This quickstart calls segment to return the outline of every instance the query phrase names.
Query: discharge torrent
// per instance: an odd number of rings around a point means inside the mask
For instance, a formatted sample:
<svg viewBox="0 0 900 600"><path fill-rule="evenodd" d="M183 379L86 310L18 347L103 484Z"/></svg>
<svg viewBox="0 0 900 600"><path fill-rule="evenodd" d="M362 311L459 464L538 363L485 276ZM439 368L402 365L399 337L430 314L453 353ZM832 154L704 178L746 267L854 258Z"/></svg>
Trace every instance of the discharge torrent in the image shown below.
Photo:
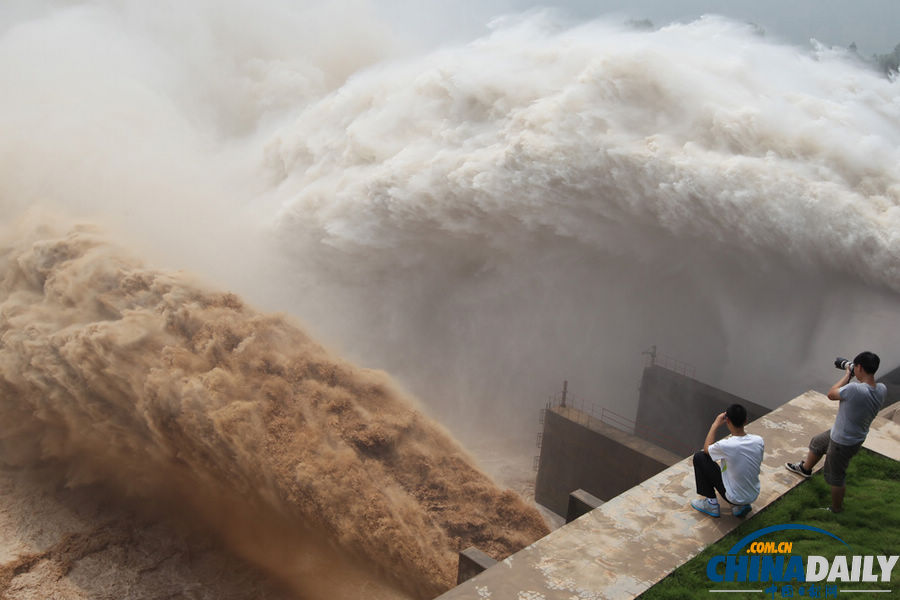
<svg viewBox="0 0 900 600"><path fill-rule="evenodd" d="M798 49L743 23L716 17L637 30L611 18L577 24L549 11L497 18L468 38L419 39L416 22L389 17L372 1L162 1L4 2L0 9L0 210L3 219L0 398L4 463L26 466L49 460L64 467L69 485L101 483L199 518L233 550L311 598L348 594L363 580L373 596L432 596L452 583L453 552L470 542L499 556L530 542L546 530L535 511L483 475L444 426L495 476L521 490L530 471L538 407L567 380L574 394L628 416L634 414L643 353L652 346L696 367L697 378L769 407L834 381L833 357L873 349L888 369L898 365L896 328L900 315L900 88L848 51L817 44Z"/></svg>
<svg viewBox="0 0 900 600"><path fill-rule="evenodd" d="M0 412L4 459L26 466L43 459L67 464L69 484L111 481L143 499L172 494L213 525L237 549L305 591L327 588L314 579L332 571L337 579L350 577L354 560L343 558L340 576L332 563L337 555L355 557L360 565L375 565L392 585L427 599L449 587L455 579L455 552L472 545L503 558L547 532L541 517L512 492L499 491L442 429L422 416L383 377L336 360L284 318L255 314L232 295L205 292L170 274L139 267L81 228L60 237L43 230L25 236L24 244L2 247L0 310ZM247 539L253 530L259 539L257 547Z"/></svg>

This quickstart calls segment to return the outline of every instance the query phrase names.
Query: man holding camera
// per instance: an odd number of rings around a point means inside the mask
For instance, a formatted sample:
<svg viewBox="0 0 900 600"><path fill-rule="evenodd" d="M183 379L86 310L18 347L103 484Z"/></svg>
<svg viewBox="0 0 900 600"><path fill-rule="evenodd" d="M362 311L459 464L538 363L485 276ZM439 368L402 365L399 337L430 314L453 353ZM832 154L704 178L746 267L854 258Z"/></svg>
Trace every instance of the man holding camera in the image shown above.
<svg viewBox="0 0 900 600"><path fill-rule="evenodd" d="M841 379L830 388L827 398L840 403L833 427L811 439L807 458L797 463L785 463L787 469L804 477L810 477L813 469L820 459L825 455L824 478L831 487L831 506L828 510L837 513L842 511L845 491L845 475L851 459L858 451L867 437L870 425L884 403L887 387L881 383L875 384L874 375L880 364L879 356L867 351L856 356L852 363L839 358L835 365L847 369ZM855 374L858 381L850 383Z"/></svg>
<svg viewBox="0 0 900 600"><path fill-rule="evenodd" d="M705 440L703 450L694 454L693 461L697 492L705 498L690 501L692 508L713 517L720 517L720 511L716 491L732 505L732 514L737 517L743 517L752 510L750 505L760 494L759 474L764 452L764 441L760 436L746 433L744 427L747 417L746 409L741 404L732 404L725 412L718 415L711 426ZM724 422L732 435L715 443L716 432ZM721 461L721 466L714 461Z"/></svg>

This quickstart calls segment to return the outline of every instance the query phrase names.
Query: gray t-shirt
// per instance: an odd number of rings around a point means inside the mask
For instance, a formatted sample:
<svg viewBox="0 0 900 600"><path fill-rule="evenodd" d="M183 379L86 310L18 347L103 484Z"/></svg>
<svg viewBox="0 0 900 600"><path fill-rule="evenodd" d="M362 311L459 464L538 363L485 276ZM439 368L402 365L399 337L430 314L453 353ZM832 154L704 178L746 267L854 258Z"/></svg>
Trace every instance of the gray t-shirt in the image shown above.
<svg viewBox="0 0 900 600"><path fill-rule="evenodd" d="M838 444L850 446L860 444L865 441L870 425L883 404L886 394L886 386L882 383L878 383L873 387L867 384L858 382L851 382L839 389L840 397L838 412L833 426L831 430L831 439Z"/></svg>

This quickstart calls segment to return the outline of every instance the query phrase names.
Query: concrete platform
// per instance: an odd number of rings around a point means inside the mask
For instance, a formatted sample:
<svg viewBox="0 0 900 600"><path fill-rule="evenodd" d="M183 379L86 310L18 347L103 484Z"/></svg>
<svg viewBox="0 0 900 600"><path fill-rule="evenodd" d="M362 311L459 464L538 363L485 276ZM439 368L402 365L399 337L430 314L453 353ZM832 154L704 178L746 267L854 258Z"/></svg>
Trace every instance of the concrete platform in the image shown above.
<svg viewBox="0 0 900 600"><path fill-rule="evenodd" d="M441 596L440 600L478 599L555 600L589 600L634 598L736 527L742 521L726 513L719 519L711 519L691 509L687 503L696 496L691 458L685 459L561 528ZM761 476L762 492L749 518L801 482L801 478L785 470L783 464L804 457L809 439L832 425L838 405L817 392L807 392L747 426L747 431L763 436L767 445ZM900 424L878 416L873 423L865 447L900 461Z"/></svg>

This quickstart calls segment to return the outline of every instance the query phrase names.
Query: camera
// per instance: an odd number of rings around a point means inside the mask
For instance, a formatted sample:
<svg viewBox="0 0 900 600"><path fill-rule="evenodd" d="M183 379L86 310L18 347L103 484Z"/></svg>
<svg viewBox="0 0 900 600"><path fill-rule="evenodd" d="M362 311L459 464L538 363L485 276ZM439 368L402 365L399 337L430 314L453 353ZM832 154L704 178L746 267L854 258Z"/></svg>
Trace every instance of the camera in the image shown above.
<svg viewBox="0 0 900 600"><path fill-rule="evenodd" d="M854 365L850 360L841 357L837 357L834 362L834 366L839 369L844 370L850 370L852 378L852 374Z"/></svg>

